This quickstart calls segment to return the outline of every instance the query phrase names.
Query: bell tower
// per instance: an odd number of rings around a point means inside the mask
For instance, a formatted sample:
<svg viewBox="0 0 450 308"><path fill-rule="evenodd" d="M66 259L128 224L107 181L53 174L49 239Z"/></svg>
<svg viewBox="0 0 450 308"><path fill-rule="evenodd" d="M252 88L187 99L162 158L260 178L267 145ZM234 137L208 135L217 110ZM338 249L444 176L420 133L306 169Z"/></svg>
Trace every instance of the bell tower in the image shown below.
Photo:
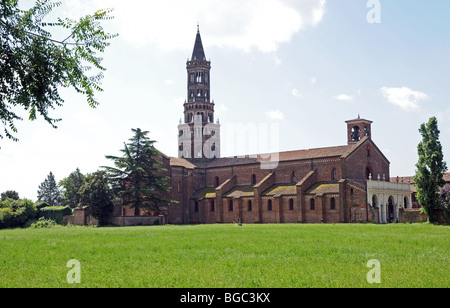
<svg viewBox="0 0 450 308"><path fill-rule="evenodd" d="M363 119L362 120L358 114L358 118L353 120L346 121L347 125L348 144L355 143L359 142L359 141L365 137L371 138L371 124L374 122L367 120Z"/></svg>
<svg viewBox="0 0 450 308"><path fill-rule="evenodd" d="M207 158L211 159L220 157L220 125L218 121L214 124L214 101L211 101L210 89L211 81L210 76L211 62L206 60L206 58L199 29L197 26L197 32L193 51L191 59L187 61L186 65L187 73L187 99L184 104L184 122L180 121L178 128L179 132L178 141L179 146L178 153L178 158L194 159Z"/></svg>

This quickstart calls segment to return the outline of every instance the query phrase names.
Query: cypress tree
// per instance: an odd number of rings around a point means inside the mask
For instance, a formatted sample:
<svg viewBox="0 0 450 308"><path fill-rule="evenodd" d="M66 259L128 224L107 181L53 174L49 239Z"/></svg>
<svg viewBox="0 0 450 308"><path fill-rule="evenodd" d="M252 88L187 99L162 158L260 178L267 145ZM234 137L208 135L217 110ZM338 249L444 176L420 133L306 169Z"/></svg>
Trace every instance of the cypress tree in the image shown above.
<svg viewBox="0 0 450 308"><path fill-rule="evenodd" d="M440 208L440 198L439 191L445 184L443 176L447 169L446 163L443 159L443 155L442 146L439 140L440 131L439 131L436 117L431 117L428 122L421 125L419 131L422 137L422 141L418 144L418 151L419 159L416 165L416 174L414 178L417 191L417 199L427 214L430 222L435 222L435 210Z"/></svg>

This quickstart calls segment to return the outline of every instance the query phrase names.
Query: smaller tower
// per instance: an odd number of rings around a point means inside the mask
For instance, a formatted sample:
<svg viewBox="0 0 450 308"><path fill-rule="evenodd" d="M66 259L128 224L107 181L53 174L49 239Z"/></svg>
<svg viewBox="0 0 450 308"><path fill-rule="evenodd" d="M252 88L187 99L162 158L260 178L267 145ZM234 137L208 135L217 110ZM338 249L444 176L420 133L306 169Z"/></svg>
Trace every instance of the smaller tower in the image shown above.
<svg viewBox="0 0 450 308"><path fill-rule="evenodd" d="M359 115L358 114L358 118L353 120L346 121L347 125L347 129L348 143L349 144L358 142L365 137L371 138L371 125L373 122L369 120L361 119Z"/></svg>

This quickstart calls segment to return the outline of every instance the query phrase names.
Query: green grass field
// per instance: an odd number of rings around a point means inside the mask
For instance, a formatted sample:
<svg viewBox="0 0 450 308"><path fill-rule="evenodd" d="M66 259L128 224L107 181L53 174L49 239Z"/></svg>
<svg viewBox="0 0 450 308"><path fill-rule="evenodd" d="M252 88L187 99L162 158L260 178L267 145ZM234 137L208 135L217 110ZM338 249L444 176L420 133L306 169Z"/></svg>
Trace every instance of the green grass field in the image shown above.
<svg viewBox="0 0 450 308"><path fill-rule="evenodd" d="M60 227L48 229L30 229L0 230L0 287L150 287L169 288L173 287L192 288L244 288L353 287L450 287L450 227L427 224L396 224L390 225L348 224L322 225L222 225L168 226L116 228ZM366 278L368 271L367 262L372 259L378 259L381 265L381 284L369 284ZM79 259L81 267L81 284L69 284L66 277L71 268L66 267L70 259Z"/></svg>

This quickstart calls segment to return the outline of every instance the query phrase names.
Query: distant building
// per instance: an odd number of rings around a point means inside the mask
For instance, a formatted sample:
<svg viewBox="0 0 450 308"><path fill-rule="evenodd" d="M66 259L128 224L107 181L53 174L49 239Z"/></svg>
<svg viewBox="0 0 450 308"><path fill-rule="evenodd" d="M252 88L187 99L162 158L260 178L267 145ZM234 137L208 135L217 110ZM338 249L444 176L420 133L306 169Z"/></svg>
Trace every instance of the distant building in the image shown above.
<svg viewBox="0 0 450 308"><path fill-rule="evenodd" d="M417 191L415 185L414 176L408 176L404 177L393 177L389 180L392 182L408 183L410 185L410 189L412 193L412 208L421 208L421 206L416 198L416 195ZM444 180L446 183L446 185L450 185L450 173L445 173L444 176Z"/></svg>

